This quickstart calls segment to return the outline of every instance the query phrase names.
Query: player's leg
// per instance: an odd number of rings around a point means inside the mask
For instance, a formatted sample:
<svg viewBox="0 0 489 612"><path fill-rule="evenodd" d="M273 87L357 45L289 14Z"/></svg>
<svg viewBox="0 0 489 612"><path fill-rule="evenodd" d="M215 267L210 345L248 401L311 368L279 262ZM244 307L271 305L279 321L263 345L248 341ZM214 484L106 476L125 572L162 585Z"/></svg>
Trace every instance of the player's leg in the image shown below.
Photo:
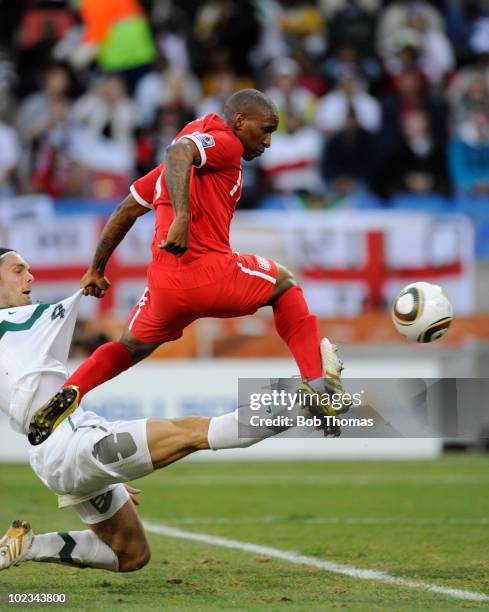
<svg viewBox="0 0 489 612"><path fill-rule="evenodd" d="M276 264L278 271L277 282L267 304L272 306L274 315L276 330L289 347L296 361L303 379L300 389L310 397L316 399L308 402L309 410L318 417L333 416L348 409L349 404L344 404L340 410L333 410L328 402L321 402L323 394L337 393L341 395L344 393L341 381L341 375L343 364L336 354L336 347L326 338L320 339L317 317L310 312L302 290L297 284L291 272L279 264ZM323 428L326 435L331 434L337 436L341 434L340 426L330 426L327 418Z"/></svg>
<svg viewBox="0 0 489 612"><path fill-rule="evenodd" d="M171 464L196 451L209 449L216 450L235 448L246 448L276 434L276 432L269 430L257 431L257 436L250 438L241 437L239 431L239 412L237 410L215 417L204 417L194 416L177 419L148 419L147 424L147 439L149 452L154 469L159 469ZM289 413L292 417L295 413Z"/></svg>
<svg viewBox="0 0 489 612"><path fill-rule="evenodd" d="M116 553L95 534L91 529L80 531L63 531L34 535L31 530L33 537L32 543L23 559L17 560L16 565L21 561L32 561L58 563L79 567L90 567L96 569L102 569L110 571L124 571L119 568L119 561Z"/></svg>
<svg viewBox="0 0 489 612"><path fill-rule="evenodd" d="M280 336L287 344L298 366L302 378L314 379L322 376L322 367L320 351L320 339L317 318L310 312L302 290L297 284L292 273L283 266L276 264L278 269L277 282L266 305L271 305L273 309L276 330Z"/></svg>
<svg viewBox="0 0 489 612"><path fill-rule="evenodd" d="M195 451L209 449L208 436L209 425L211 418L207 417L191 416L178 419L148 419L146 430L148 449L154 469L162 468L182 458Z"/></svg>
<svg viewBox="0 0 489 612"><path fill-rule="evenodd" d="M128 500L113 517L98 523L88 525L95 536L114 552L117 558L119 572L130 572L138 570L145 566L150 561L150 547L143 526L132 501Z"/></svg>
<svg viewBox="0 0 489 612"><path fill-rule="evenodd" d="M0 571L27 561L58 563L79 567L88 567L113 571L128 571L125 559L121 567L117 553L91 530L75 531L60 531L35 535L28 523L21 521L14 521L0 542Z"/></svg>
<svg viewBox="0 0 489 612"><path fill-rule="evenodd" d="M88 528L82 531L61 531L34 535L28 524L20 521L15 521L0 542L0 570L28 561L60 563L77 567L88 567L117 572L129 572L142 568L150 559L150 549L143 527L127 490L123 485L117 485L103 494L74 506L79 516Z"/></svg>
<svg viewBox="0 0 489 612"><path fill-rule="evenodd" d="M240 438L238 428L238 410L215 417L209 417L193 416L176 419L148 419L146 428L148 449L154 469L159 469L171 464L196 451L210 449L215 450L231 448L241 448L249 446L271 436L273 432L264 433L254 438Z"/></svg>

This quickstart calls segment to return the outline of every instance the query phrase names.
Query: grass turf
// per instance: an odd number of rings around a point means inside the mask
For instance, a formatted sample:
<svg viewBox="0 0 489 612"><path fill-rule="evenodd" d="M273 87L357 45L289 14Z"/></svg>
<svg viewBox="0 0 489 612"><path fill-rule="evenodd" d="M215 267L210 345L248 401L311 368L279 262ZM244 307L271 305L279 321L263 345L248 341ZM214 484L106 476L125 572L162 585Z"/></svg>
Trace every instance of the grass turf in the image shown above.
<svg viewBox="0 0 489 612"><path fill-rule="evenodd" d="M260 544L366 569L384 570L395 576L489 594L487 527L489 520L489 458L481 456L449 456L433 462L179 463L136 483L142 490L140 512L145 520L180 528ZM163 609L168 610L349 610L437 610L486 609L488 604L458 600L444 595L352 578L252 553L150 534L153 558L147 567L134 574L119 574L47 564L27 563L0 574L0 592L14 592L67 592L70 602L61 609L92 610L96 607L105 610ZM0 465L0 523L6 527L14 517L30 521L36 533L83 528L72 510L57 510L55 498L25 465Z"/></svg>

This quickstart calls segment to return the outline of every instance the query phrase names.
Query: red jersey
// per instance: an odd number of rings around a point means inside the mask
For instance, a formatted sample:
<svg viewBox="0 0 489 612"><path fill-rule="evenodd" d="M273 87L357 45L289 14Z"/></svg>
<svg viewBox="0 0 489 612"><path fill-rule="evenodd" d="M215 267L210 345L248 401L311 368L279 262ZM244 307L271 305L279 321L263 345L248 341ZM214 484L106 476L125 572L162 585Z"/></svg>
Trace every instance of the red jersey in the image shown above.
<svg viewBox="0 0 489 612"><path fill-rule="evenodd" d="M230 254L229 233L231 220L242 190L242 178L241 157L243 153L243 146L224 121L217 114L209 114L187 124L176 137L174 143L183 138L191 140L196 146L200 154L200 165L192 166L190 181L190 224L188 249L180 259L156 246L166 237L175 215L166 183L164 162L149 173L132 184L130 190L132 195L141 205L155 209L155 234L152 246L154 264L165 267L180 268L193 262L203 256L214 254Z"/></svg>

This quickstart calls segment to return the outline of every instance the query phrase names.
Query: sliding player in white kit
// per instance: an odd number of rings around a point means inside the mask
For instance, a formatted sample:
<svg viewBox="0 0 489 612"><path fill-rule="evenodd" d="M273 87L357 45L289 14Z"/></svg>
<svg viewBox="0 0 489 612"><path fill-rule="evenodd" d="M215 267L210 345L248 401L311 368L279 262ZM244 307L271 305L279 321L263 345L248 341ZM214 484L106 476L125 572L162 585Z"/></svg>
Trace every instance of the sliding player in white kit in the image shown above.
<svg viewBox="0 0 489 612"><path fill-rule="evenodd" d="M237 411L212 418L195 416L178 419L149 419L109 422L94 413L77 407L72 414L60 422L47 440L30 448L30 463L36 474L59 498L59 507L72 506L88 529L81 531L64 531L35 535L26 522L14 521L0 542L0 571L25 561L47 561L124 572L141 569L151 557L144 529L135 509L137 491L120 483L142 477L195 451L249 446L265 438L239 439ZM19 253L11 249L0 248L0 410L8 415L12 428L26 436L33 413L51 397L67 378L66 363L82 291L55 304L33 304L30 296L33 279L29 266Z"/></svg>

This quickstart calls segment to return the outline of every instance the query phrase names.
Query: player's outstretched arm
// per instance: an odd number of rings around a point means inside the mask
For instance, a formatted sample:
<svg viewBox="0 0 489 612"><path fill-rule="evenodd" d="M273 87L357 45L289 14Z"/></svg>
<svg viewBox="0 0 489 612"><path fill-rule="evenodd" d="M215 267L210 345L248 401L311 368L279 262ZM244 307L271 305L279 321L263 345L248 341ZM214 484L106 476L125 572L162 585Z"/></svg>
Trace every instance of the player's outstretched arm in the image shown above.
<svg viewBox="0 0 489 612"><path fill-rule="evenodd" d="M160 243L159 247L179 257L183 255L188 247L190 219L190 178L192 165L200 165L200 155L196 146L187 139L183 139L167 148L165 162L165 179L175 213L175 218L169 229L166 240Z"/></svg>
<svg viewBox="0 0 489 612"><path fill-rule="evenodd" d="M105 226L99 239L96 250L89 268L80 282L80 286L83 290L84 295L89 295L101 298L110 287L110 283L104 275L105 268L110 257L115 249L120 243L137 219L139 217L148 212L150 209L140 205L133 197L132 195L128 195L117 207L110 217Z"/></svg>

